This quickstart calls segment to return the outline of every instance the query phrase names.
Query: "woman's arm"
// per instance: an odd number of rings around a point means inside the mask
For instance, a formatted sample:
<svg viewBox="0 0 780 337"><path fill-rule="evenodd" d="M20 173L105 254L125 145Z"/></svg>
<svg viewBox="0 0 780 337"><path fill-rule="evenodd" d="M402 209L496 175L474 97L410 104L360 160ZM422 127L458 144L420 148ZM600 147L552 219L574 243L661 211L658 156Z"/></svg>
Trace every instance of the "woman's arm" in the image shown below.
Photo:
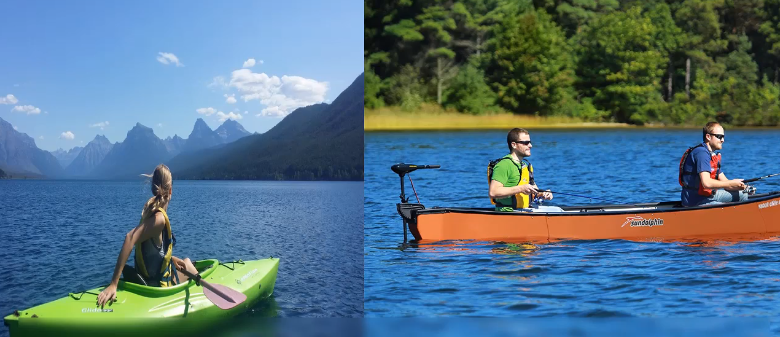
<svg viewBox="0 0 780 337"><path fill-rule="evenodd" d="M124 241L117 260L111 282L98 296L98 305L102 307L107 302L115 298L116 290L120 276L127 260L133 248L137 242L142 242L152 237L155 233L159 235L165 223L162 215L158 212L155 217L150 217L126 234Z"/></svg>
<svg viewBox="0 0 780 337"><path fill-rule="evenodd" d="M176 267L176 269L180 271L181 270L180 265L183 265L183 260L180 259L172 255L171 258L173 262L174 267Z"/></svg>

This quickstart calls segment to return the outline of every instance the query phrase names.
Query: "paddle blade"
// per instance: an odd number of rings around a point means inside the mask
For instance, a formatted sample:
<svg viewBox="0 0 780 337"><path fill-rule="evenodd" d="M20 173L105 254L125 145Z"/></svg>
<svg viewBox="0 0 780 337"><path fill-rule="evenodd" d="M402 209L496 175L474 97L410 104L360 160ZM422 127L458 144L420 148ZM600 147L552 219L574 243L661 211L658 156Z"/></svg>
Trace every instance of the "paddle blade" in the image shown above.
<svg viewBox="0 0 780 337"><path fill-rule="evenodd" d="M203 290L205 296L219 308L225 310L230 309L244 302L248 298L244 294L223 285L217 284L212 284L201 281L204 287Z"/></svg>

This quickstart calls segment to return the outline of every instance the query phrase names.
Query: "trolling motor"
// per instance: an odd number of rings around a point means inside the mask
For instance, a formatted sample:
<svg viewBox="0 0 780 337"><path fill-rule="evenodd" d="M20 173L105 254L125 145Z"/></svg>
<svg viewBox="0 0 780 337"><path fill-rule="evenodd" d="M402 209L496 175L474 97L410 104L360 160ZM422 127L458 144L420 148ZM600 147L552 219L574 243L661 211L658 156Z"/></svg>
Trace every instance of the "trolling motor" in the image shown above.
<svg viewBox="0 0 780 337"><path fill-rule="evenodd" d="M401 163L390 166L392 171L400 176L401 192L400 196L401 202L397 204L397 210L403 221L404 245L407 241L407 225L416 225L416 217L414 213L417 211L426 208L420 202L410 176L409 179L417 199L417 203L409 203L408 197L406 197L405 192L404 176L413 171L420 169L429 169L440 168L440 165L417 165ZM412 233L415 237L419 237L419 234L415 234L416 230Z"/></svg>

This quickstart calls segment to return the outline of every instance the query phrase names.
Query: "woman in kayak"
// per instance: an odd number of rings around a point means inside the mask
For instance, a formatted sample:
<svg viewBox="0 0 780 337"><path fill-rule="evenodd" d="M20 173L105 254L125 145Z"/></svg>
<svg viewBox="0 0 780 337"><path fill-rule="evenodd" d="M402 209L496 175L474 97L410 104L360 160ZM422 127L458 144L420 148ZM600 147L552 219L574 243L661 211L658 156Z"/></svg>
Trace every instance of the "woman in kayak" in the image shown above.
<svg viewBox="0 0 780 337"><path fill-rule="evenodd" d="M151 188L153 196L148 200L144 206L141 219L137 227L127 233L118 257L111 282L98 296L97 304L101 307L110 301L115 301L118 282L126 261L135 246L135 268L144 278L148 285L166 287L185 282L189 279L182 273L176 273L184 268L192 274L198 273L189 258L180 259L172 255L172 249L175 244L175 238L172 233L169 220L166 213L172 194L172 176L167 166L160 164L155 169L153 175L144 175L151 178Z"/></svg>

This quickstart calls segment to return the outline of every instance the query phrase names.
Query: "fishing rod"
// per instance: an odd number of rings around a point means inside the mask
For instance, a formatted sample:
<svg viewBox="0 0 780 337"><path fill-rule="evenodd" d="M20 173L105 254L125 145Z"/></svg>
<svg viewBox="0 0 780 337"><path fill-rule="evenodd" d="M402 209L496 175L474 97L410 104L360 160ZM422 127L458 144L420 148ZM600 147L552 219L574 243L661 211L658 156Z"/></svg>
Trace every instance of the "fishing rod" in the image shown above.
<svg viewBox="0 0 780 337"><path fill-rule="evenodd" d="M612 200L604 199L600 198L585 196L575 194L559 192L557 191L553 191L538 189L540 193L541 192L549 192L551 193L564 195L576 197L584 198L603 201L618 204L627 204L623 202L619 202Z"/></svg>
<svg viewBox="0 0 780 337"><path fill-rule="evenodd" d="M760 177L748 179L746 179L741 182L746 183L747 183L756 181L771 177L780 175L780 173L774 173L776 174L772 174Z"/></svg>

